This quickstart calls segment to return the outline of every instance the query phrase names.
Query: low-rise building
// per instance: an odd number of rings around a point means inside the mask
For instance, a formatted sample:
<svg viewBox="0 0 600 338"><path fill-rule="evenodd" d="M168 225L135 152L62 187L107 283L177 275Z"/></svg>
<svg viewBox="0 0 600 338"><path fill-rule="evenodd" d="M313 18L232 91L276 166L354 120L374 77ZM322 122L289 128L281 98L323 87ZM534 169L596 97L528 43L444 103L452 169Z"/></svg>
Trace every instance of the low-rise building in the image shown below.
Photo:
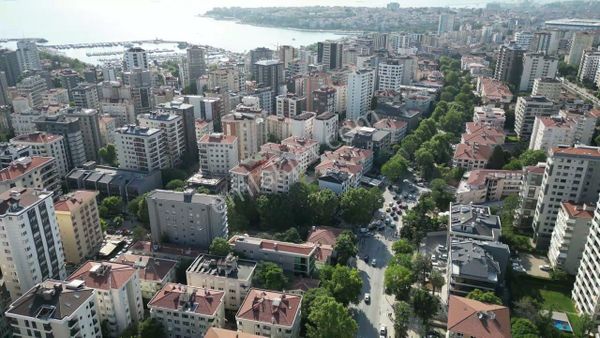
<svg viewBox="0 0 600 338"><path fill-rule="evenodd" d="M186 271L186 276L187 284L191 286L206 289L222 291L225 293L224 302L225 309L230 310L237 310L242 304L252 285L252 279L257 263L254 261L244 259L240 259L232 254L225 257L210 255L201 255L196 258Z"/></svg>
<svg viewBox="0 0 600 338"><path fill-rule="evenodd" d="M406 136L407 132L408 123L406 121L387 118L383 118L373 124L373 127L379 130L389 132L391 136L391 144L397 144Z"/></svg>
<svg viewBox="0 0 600 338"><path fill-rule="evenodd" d="M140 283L141 293L143 298L149 300L168 283L175 281L175 277L176 267L178 263L176 260L155 257L144 255L138 255L126 253L116 257L114 262L121 264L133 266L137 270Z"/></svg>
<svg viewBox="0 0 600 338"><path fill-rule="evenodd" d="M513 101L513 95L508 86L502 82L492 78L488 77L479 77L477 81L477 92L482 99L482 103L487 105L488 104L498 105L499 106L509 104Z"/></svg>
<svg viewBox="0 0 600 338"><path fill-rule="evenodd" d="M100 316L100 322L107 321L107 327L111 336L118 336L131 325L136 325L139 321L143 320L144 314L139 279L138 275L133 267L126 265L104 262L98 262L88 261L76 270L67 280L95 290L96 299L95 303L98 304L98 309Z"/></svg>
<svg viewBox="0 0 600 338"><path fill-rule="evenodd" d="M284 193L289 191L292 185L299 181L300 177L300 167L298 161L286 158L285 156L277 156L269 158L262 168L260 179L260 192L271 194L276 193Z"/></svg>
<svg viewBox="0 0 600 338"><path fill-rule="evenodd" d="M485 337L504 338L512 338L511 331L510 310L505 306L480 302L479 301L457 296L451 295L448 301L448 315L447 328L448 332L446 337L451 338L460 338L464 337L481 338Z"/></svg>
<svg viewBox="0 0 600 338"><path fill-rule="evenodd" d="M319 145L317 141L310 139L306 139L292 136L280 142L282 144L268 143L261 146L261 154L265 157L278 156L296 160L298 162L300 173L304 173L308 167L317 161L319 157Z"/></svg>
<svg viewBox="0 0 600 338"><path fill-rule="evenodd" d="M332 191L338 195L342 194L352 187L356 187L359 181L355 181L354 178L360 173L360 169L358 169L358 173L356 174L349 173L349 170L335 170L331 168L328 168L325 173L319 176L318 179L319 189L328 189ZM334 162L329 162L330 164L334 164ZM347 167L341 169L348 169Z"/></svg>
<svg viewBox="0 0 600 338"><path fill-rule="evenodd" d="M229 241L232 247L233 251L250 259L258 261L271 261L281 266L283 270L297 274L310 275L314 271L317 249L317 245L311 243L299 244L265 239L243 235L237 235L232 237Z"/></svg>
<svg viewBox="0 0 600 338"><path fill-rule="evenodd" d="M202 337L210 327L222 327L225 323L224 298L226 294L222 291L209 290L202 288L197 288L185 285L170 283L162 288L152 299L148 304L150 316L160 322L165 329L165 333L167 338L190 337Z"/></svg>
<svg viewBox="0 0 600 338"><path fill-rule="evenodd" d="M80 263L86 259L91 259L97 254L102 244L103 238L102 229L96 199L99 192L95 191L78 190L62 196L55 202L54 206L60 234L64 250L65 259L68 263L75 264Z"/></svg>
<svg viewBox="0 0 600 338"><path fill-rule="evenodd" d="M10 163L20 158L25 157L32 156L32 148L26 145L15 144L11 143L0 143L0 169L8 167Z"/></svg>
<svg viewBox="0 0 600 338"><path fill-rule="evenodd" d="M355 165L360 165L362 168L362 174L365 174L371 170L373 163L373 151L371 150L348 146L343 146L333 151L325 151L321 156L321 162L332 161L338 161L343 163L347 163Z"/></svg>
<svg viewBox="0 0 600 338"><path fill-rule="evenodd" d="M260 192L261 176L263 166L268 162L268 159L257 159L259 160L249 159L242 162L237 166L233 168L229 171L230 179L230 192L242 195L247 194L252 197L257 195Z"/></svg>
<svg viewBox="0 0 600 338"><path fill-rule="evenodd" d="M55 159L50 157L41 157L33 156L20 158L10 163L8 167L0 170L0 192L4 192L14 188L31 188L45 190L56 193L60 193L60 179L58 175Z"/></svg>
<svg viewBox="0 0 600 338"><path fill-rule="evenodd" d="M577 272L589 232L594 211L594 207L583 204L577 204L570 202L562 202L557 217L556 224L553 231L548 256L551 266L556 269L561 269L572 275L578 274Z"/></svg>
<svg viewBox="0 0 600 338"><path fill-rule="evenodd" d="M454 167L460 167L465 169L468 171L478 169L484 169L486 166L493 152L493 147L486 145L481 145L476 143L470 144L461 143L456 146L452 160Z"/></svg>
<svg viewBox="0 0 600 338"><path fill-rule="evenodd" d="M474 108L473 121L475 123L483 125L488 125L494 128L499 130L503 130L506 119L506 114L504 109L490 106L478 106Z"/></svg>
<svg viewBox="0 0 600 338"><path fill-rule="evenodd" d="M461 143L469 145L487 145L491 147L499 146L504 144L506 135L502 129L497 129L491 126L479 123L473 122L467 122L466 125L466 131L461 136Z"/></svg>
<svg viewBox="0 0 600 338"><path fill-rule="evenodd" d="M253 334L275 338L298 338L300 333L301 310L302 296L279 292L256 289L251 289L236 315L236 319L238 331Z"/></svg>
<svg viewBox="0 0 600 338"><path fill-rule="evenodd" d="M466 173L460 183L456 192L456 203L462 204L477 203L482 203L501 200L505 197L511 195L518 195L521 189L522 177L523 174L521 170L500 170L478 169Z"/></svg>
<svg viewBox="0 0 600 338"><path fill-rule="evenodd" d="M58 280L49 279L34 286L10 305L5 314L11 323L13 335L21 337L93 337L98 338L102 337L100 318L98 314L100 305L96 301L96 290L89 288L78 282L66 282Z"/></svg>
<svg viewBox="0 0 600 338"><path fill-rule="evenodd" d="M487 291L496 292L500 294L505 286L505 281L507 268L510 262L510 252L509 247L505 244L497 242L481 242L470 239L466 240L461 240L455 239L449 245L449 257L447 271L448 291L449 295L467 296L473 290L478 289L485 292Z"/></svg>
<svg viewBox="0 0 600 338"><path fill-rule="evenodd" d="M448 228L448 238L471 239L485 241L496 242L500 240L501 230L501 222L499 217L491 214L490 208L482 205L466 204L456 204L450 203L450 212Z"/></svg>

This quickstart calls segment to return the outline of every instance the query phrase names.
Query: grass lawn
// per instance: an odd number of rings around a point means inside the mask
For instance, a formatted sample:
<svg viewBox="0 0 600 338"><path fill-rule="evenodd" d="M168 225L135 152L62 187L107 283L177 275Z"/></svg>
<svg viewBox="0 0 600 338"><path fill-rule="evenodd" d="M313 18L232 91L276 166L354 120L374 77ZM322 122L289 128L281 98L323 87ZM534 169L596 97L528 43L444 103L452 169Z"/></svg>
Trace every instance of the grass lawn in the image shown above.
<svg viewBox="0 0 600 338"><path fill-rule="evenodd" d="M519 139L517 135L510 135L506 137L506 142L513 143L518 143L519 141Z"/></svg>
<svg viewBox="0 0 600 338"><path fill-rule="evenodd" d="M579 332L580 326L581 325L580 318L577 314L571 313L567 313L568 318L574 332Z"/></svg>
<svg viewBox="0 0 600 338"><path fill-rule="evenodd" d="M563 282L523 275L518 276L514 275L511 281L511 288L513 295L513 302L525 296L529 296L540 301L544 309L571 313L575 313L575 309L571 297L572 284L569 282Z"/></svg>

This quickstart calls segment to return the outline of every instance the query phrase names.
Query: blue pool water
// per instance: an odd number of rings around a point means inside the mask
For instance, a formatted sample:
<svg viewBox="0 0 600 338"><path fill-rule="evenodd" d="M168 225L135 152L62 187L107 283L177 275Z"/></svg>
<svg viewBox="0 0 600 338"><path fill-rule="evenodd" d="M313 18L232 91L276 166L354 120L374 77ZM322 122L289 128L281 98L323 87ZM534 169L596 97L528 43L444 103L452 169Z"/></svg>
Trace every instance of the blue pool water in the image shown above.
<svg viewBox="0 0 600 338"><path fill-rule="evenodd" d="M557 329L561 331L566 332L572 333L573 331L571 326L570 323L564 321L558 320L553 320L554 326Z"/></svg>

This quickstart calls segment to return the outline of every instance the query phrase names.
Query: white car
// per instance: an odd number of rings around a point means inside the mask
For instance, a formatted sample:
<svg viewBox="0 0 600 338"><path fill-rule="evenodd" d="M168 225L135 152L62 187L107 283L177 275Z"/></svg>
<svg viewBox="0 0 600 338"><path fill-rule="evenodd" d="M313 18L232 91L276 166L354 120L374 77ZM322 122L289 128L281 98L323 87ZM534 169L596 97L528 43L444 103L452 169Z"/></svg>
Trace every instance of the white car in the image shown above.
<svg viewBox="0 0 600 338"><path fill-rule="evenodd" d="M364 300L366 304L369 304L371 300L370 293L365 293Z"/></svg>
<svg viewBox="0 0 600 338"><path fill-rule="evenodd" d="M550 271L552 268L548 265L540 265L539 268L542 271Z"/></svg>
<svg viewBox="0 0 600 338"><path fill-rule="evenodd" d="M387 338L387 327L383 325L381 325L379 330L379 334L380 338Z"/></svg>

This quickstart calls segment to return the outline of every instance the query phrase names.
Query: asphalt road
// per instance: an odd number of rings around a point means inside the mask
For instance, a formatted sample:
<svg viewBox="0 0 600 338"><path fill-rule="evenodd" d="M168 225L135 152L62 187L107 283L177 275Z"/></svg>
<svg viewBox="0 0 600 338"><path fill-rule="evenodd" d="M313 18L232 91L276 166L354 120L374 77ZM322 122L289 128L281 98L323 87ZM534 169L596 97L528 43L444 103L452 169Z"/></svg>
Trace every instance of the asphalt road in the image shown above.
<svg viewBox="0 0 600 338"><path fill-rule="evenodd" d="M402 217L395 223L395 227L386 226L385 231L376 231L373 235L361 237L359 241L359 258L356 264L363 280L363 287L361 300L359 304L355 306L355 318L358 324L358 338L366 338L379 337L379 329L383 324L387 329L387 337L393 337L393 323L392 318L389 314L393 313L392 306L395 298L384 294L384 276L385 270L392 255L391 247L394 241L398 240L395 234L400 232ZM393 202L393 196L387 189L384 193L385 204L381 211L385 212L390 202ZM370 294L371 300L369 304L365 303L364 298L365 292ZM429 190L425 188L418 188L415 186L418 190L417 196ZM415 202L407 201L410 209L414 206ZM369 261L365 262L362 257L369 255ZM406 191L407 184L401 184L403 191ZM376 265L372 266L371 261L376 258Z"/></svg>

